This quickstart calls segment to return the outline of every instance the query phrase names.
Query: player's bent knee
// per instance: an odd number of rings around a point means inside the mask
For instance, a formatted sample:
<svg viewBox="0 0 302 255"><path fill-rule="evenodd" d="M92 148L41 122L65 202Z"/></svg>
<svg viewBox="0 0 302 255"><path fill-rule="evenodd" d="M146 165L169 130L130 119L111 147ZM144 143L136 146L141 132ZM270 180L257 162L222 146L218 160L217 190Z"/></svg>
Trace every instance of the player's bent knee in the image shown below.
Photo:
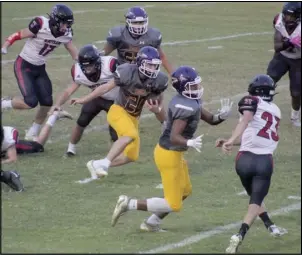
<svg viewBox="0 0 302 255"><path fill-rule="evenodd" d="M38 99L35 97L24 97L24 101L26 105L27 104L30 108L34 108L37 107L38 103Z"/></svg>
<svg viewBox="0 0 302 255"><path fill-rule="evenodd" d="M51 107L53 104L53 100L52 96L50 97L44 98L41 102L40 100L40 105L43 106Z"/></svg>
<svg viewBox="0 0 302 255"><path fill-rule="evenodd" d="M90 123L89 119L85 116L80 115L80 116L77 121L77 125L81 127L82 128L86 128L89 124Z"/></svg>
<svg viewBox="0 0 302 255"><path fill-rule="evenodd" d="M264 199L267 194L267 192L264 193L260 192L253 192L250 197L250 201L249 204L255 204L261 206L262 203Z"/></svg>

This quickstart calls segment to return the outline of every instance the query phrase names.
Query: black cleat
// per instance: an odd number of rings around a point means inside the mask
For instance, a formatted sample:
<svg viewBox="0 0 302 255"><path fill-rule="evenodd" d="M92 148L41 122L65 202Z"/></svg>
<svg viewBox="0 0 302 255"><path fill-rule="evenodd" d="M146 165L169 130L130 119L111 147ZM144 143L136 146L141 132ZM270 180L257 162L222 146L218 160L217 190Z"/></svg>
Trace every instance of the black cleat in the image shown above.
<svg viewBox="0 0 302 255"><path fill-rule="evenodd" d="M20 175L15 171L3 171L1 174L1 180L11 188L16 191L20 192L24 190L23 184L21 183L20 179Z"/></svg>
<svg viewBox="0 0 302 255"><path fill-rule="evenodd" d="M74 157L76 154L70 151L67 151L65 155L67 157Z"/></svg>

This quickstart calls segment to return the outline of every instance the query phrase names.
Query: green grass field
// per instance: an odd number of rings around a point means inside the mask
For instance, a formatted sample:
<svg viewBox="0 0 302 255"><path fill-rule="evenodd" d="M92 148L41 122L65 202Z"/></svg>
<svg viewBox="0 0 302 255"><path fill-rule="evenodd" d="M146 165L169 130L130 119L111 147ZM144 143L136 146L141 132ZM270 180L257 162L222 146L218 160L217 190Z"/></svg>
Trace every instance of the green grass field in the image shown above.
<svg viewBox="0 0 302 255"><path fill-rule="evenodd" d="M214 145L216 138L229 136L237 121L238 114L234 103L232 118L219 126L211 127L204 123L200 125L197 134L204 134L204 145L201 155L192 149L186 155L190 168L194 194L185 201L183 210L166 218L163 225L169 231L165 233L141 233L138 226L148 214L141 212L131 212L122 218L115 228L110 227L111 216L118 196L124 194L134 197L143 198L162 195L162 190L154 188L161 181L153 160L153 150L160 135L161 127L154 118L141 119L141 153L138 162L110 170L108 178L103 182L94 182L82 185L74 182L90 176L86 167L86 161L102 157L107 154L109 136L107 132L92 129L106 123L106 117L103 113L92 122L89 133L84 136L78 147L78 155L70 160L63 158L69 139L70 132L75 121L59 121L52 132L51 143L46 145L46 151L41 155L20 156L16 166L5 166L4 170L15 168L21 173L26 189L24 193L7 192L6 186L2 188L2 253L134 253L147 251L168 245L162 252L183 253L223 253L229 242L230 236L237 231L237 227L204 238L197 242L182 243L182 247L169 245L196 235L202 236L207 231L242 220L247 208L248 197L236 195L243 189L234 169L235 150L231 157L223 155ZM180 5L180 3L140 3L149 13L150 25L160 29L163 37L163 48L173 65L191 65L197 68L202 76L205 90L204 97L208 109L215 111L220 107L216 100L222 97L234 97L234 102L238 102L238 94L245 92L249 81L254 75L265 72L273 53L269 50L273 48L272 18L282 8L282 3L217 3ZM280 83L275 101L281 109L283 117L280 128L280 142L275 157L275 170L270 191L265 202L271 212L295 204L299 205L300 201L289 200L287 196L301 196L301 130L290 126L290 100L287 76ZM123 13L134 3L69 3L75 12L74 41L78 47L88 43L105 40L108 31L112 26L123 23ZM301 219L300 208L296 210L280 213L272 218L277 224L287 229L288 234L279 238L272 238L259 221L253 225L239 251L243 253L301 253ZM52 3L2 3L2 38L26 26L32 16L44 14L50 11ZM47 69L53 84L55 96L71 82L70 71L72 61L63 47L54 53L58 58L49 59ZM20 95L13 72L13 61L25 42L17 42L2 59L2 96ZM4 111L2 124L17 127L22 136L33 120L36 110L26 111ZM77 117L81 108L66 105L65 109ZM166 105L175 92L170 87L166 93ZM82 95L89 92L83 88L76 95ZM102 44L98 42L97 47L102 48Z"/></svg>

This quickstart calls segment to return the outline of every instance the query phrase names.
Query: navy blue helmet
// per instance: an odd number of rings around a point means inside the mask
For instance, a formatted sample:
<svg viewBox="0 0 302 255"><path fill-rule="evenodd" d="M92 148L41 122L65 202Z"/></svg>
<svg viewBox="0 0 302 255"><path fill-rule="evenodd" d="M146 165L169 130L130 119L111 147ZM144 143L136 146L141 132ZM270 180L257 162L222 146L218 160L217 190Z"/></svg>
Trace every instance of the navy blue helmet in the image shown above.
<svg viewBox="0 0 302 255"><path fill-rule="evenodd" d="M129 8L126 14L125 13L126 25L130 33L137 36L138 35L142 35L148 32L148 16L146 11L141 7L131 7L133 8Z"/></svg>
<svg viewBox="0 0 302 255"><path fill-rule="evenodd" d="M274 81L273 80L270 76L264 74L260 74L260 75L255 76L250 83L248 89L249 94L253 96L257 96L261 97L264 101L268 101L268 102L272 101L275 94L276 94L275 91L276 86Z"/></svg>
<svg viewBox="0 0 302 255"><path fill-rule="evenodd" d="M286 25L287 26L291 28L295 28L301 20L301 2L286 2L284 5L282 10L283 20Z"/></svg>
<svg viewBox="0 0 302 255"><path fill-rule="evenodd" d="M90 76L96 74L98 75L96 75L98 78L101 72L101 55L96 46L95 46L91 44L87 44L89 45L84 45L79 51L78 58L78 62L80 66L81 69L86 76Z"/></svg>
<svg viewBox="0 0 302 255"><path fill-rule="evenodd" d="M151 46L146 46L142 48L141 48L137 54L136 63L139 68L139 71L144 75L149 78L156 78L160 70L160 66L162 62L160 59L160 57L159 53L157 49Z"/></svg>
<svg viewBox="0 0 302 255"><path fill-rule="evenodd" d="M201 84L202 80L201 78L195 69L189 66L181 66L174 71L172 75L172 85L180 95L190 99L199 99L201 98L203 94L203 90L204 90Z"/></svg>
<svg viewBox="0 0 302 255"><path fill-rule="evenodd" d="M56 37L63 36L66 32L70 30L74 22L74 19L72 9L67 6L63 4L58 4L53 7L49 16L49 23L50 29L55 38Z"/></svg>

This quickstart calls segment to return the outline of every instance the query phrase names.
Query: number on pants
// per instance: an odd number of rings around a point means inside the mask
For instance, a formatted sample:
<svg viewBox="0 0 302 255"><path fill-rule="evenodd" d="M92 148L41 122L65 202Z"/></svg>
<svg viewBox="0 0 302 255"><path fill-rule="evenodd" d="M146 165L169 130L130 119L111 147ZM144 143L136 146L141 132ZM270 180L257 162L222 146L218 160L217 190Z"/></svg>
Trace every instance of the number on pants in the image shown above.
<svg viewBox="0 0 302 255"><path fill-rule="evenodd" d="M263 112L261 116L262 119L266 121L266 125L259 131L257 135L264 138L269 139L273 139L271 140L277 141L279 140L278 131L280 120L278 117L274 116L274 118L272 114L268 112ZM273 124L273 119L276 119L275 120L275 128L276 132L272 131L269 135L268 131L271 127Z"/></svg>
<svg viewBox="0 0 302 255"><path fill-rule="evenodd" d="M40 49L39 55L45 56L54 50L57 46L46 44L45 44L41 50Z"/></svg>

